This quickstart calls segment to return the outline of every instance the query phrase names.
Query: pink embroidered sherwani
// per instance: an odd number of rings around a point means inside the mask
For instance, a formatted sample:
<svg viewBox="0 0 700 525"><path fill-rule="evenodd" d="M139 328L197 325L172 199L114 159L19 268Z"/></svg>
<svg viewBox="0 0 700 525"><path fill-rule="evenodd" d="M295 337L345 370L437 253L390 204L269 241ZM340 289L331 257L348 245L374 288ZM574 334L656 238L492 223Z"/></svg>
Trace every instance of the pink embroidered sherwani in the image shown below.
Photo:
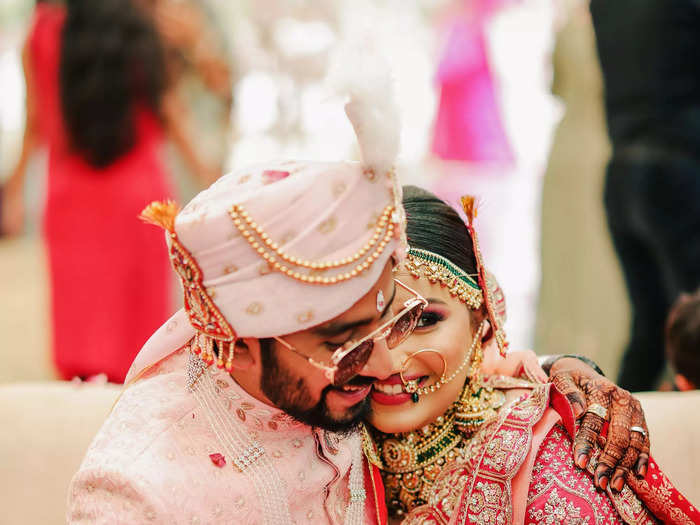
<svg viewBox="0 0 700 525"><path fill-rule="evenodd" d="M388 63L362 47L362 75L349 68L334 72L333 88L347 100L345 110L358 137L362 162L298 162L290 160L243 167L223 176L179 211L174 202L152 202L141 214L142 219L164 229L168 255L182 285L184 306L151 337L134 360L126 382L137 379L125 392L94 441L69 491L69 521L73 523L265 523L363 524L383 519L380 482L364 462L359 435L345 438L295 423L281 412L252 399L217 367L235 367L234 344L247 338L269 338L308 330L343 315L381 283L391 284L386 269L401 261L407 249L401 191L394 167L399 142L398 111L393 101ZM299 360L295 372L302 376L314 368ZM178 350L191 343L192 354Z"/></svg>
<svg viewBox="0 0 700 525"><path fill-rule="evenodd" d="M198 359L181 349L159 363L125 391L91 445L80 469L72 481L69 493L68 521L75 524L90 523L128 524L145 523L178 524L236 523L247 524L265 523L263 516L267 513L267 523L343 523L349 500L349 478L353 454L360 450L360 437L356 434L346 438L298 423L282 412L251 397L223 371L211 366L206 372L192 362ZM265 452L241 472L233 463L235 457L243 458L242 451L232 449L232 442L239 442L242 431ZM366 524L378 521L372 487L368 484L364 511ZM369 483L368 471L362 470L365 483Z"/></svg>

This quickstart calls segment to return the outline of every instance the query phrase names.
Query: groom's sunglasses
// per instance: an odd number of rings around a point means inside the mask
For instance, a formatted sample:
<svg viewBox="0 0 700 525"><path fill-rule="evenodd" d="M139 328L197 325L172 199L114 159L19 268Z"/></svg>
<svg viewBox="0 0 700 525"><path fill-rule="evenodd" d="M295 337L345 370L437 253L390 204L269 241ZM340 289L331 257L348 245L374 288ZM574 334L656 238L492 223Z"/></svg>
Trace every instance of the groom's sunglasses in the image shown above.
<svg viewBox="0 0 700 525"><path fill-rule="evenodd" d="M330 358L330 365L317 361L303 353L279 337L273 338L290 350L307 359L310 364L323 370L333 386L342 386L359 374L371 356L375 341L385 339L389 348L394 348L407 339L413 332L428 302L412 289L401 282L395 279L396 284L406 289L415 296L405 302L402 310L395 316L366 336L359 340L352 340L347 342L341 347L335 350Z"/></svg>

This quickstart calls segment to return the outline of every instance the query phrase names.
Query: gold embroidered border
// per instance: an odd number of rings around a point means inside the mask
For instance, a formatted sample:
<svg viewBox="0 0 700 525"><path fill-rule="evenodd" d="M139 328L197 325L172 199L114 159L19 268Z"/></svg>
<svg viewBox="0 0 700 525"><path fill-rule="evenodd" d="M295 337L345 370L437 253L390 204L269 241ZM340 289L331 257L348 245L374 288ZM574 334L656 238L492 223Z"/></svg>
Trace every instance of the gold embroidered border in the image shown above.
<svg viewBox="0 0 700 525"><path fill-rule="evenodd" d="M484 448L476 467L469 490L460 501L456 523L464 524L475 522L487 524L511 524L513 515L511 482L530 450L533 436L532 428L541 418L548 405L550 384L535 387L527 399L516 402L506 409L494 432ZM510 430L525 436L527 446L505 451L499 448L496 452L505 452L511 455L505 461L494 458L490 463L494 464L501 463L504 467L495 471L485 466L486 461L494 456L489 446L502 430ZM475 504L488 499L493 500L495 487L501 491L499 508L491 508L489 513L482 512L477 516L473 515L476 510ZM491 494L486 493L490 490Z"/></svg>
<svg viewBox="0 0 700 525"><path fill-rule="evenodd" d="M598 514L596 504L584 492L576 490L564 484L561 480L554 476L553 476L545 486L531 498L528 498L527 505L528 507L537 500L543 496L554 487L558 487L567 493L572 494L587 502L593 512L596 523L600 523L601 519Z"/></svg>

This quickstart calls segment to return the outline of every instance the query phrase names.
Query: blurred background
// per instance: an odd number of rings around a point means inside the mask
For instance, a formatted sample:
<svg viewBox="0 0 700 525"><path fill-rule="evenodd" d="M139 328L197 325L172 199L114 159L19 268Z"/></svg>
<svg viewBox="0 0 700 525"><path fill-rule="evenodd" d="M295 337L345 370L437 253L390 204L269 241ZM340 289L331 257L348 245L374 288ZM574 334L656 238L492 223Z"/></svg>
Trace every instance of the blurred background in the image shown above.
<svg viewBox="0 0 700 525"><path fill-rule="evenodd" d="M134 284L108 285L130 276L81 268L80 262L101 249L95 232L85 233L86 242L72 244L64 239L66 231L99 226L102 236L122 245L103 266L139 265L161 275L161 254L139 264L139 244L128 241L143 229L133 213L152 199L172 196L182 203L231 167L273 158L338 159L357 157L354 138L339 101L330 98L322 85L331 48L347 34L368 23L375 28L376 45L392 60L403 123L399 174L402 182L425 186L456 205L461 194L474 193L480 200L478 228L486 261L506 292L509 319L506 327L513 348L535 348L539 354L576 353L592 358L614 379L631 329L627 294L606 222L603 200L604 173L610 151L604 111L603 87L589 2L581 0L252 0L135 0L139 18L123 14L124 33L119 33L109 17L116 0L67 2L76 12L64 23L65 5L59 2L0 0L0 180L5 182L3 211L9 224L0 242L0 383L78 376L86 379L102 371L114 382L124 372L92 369L82 373L67 354L110 349L111 334L103 332L97 346L76 327L91 323L91 312L125 304L133 320L144 315L137 303L161 297L130 339L113 338L129 348L126 363L179 302L172 278L154 278L146 298L116 296ZM92 164L47 153L47 141L62 144L72 128L75 142L83 135L84 151L103 155ZM74 179L66 189L67 173L105 169L120 183L82 190ZM121 118L119 97L136 89L147 103L130 122ZM104 55L97 70L86 69L80 37ZM112 212L128 218L120 223L103 218L105 206L117 202L134 202ZM123 136L102 123L116 122L136 135L120 145ZM157 44L163 49L160 77L148 49ZM107 78L111 65L136 76L136 80ZM62 24L76 36L72 48L60 37ZM140 177L118 174L128 160ZM73 68L62 66L61 50L72 54ZM88 97L109 83L97 106ZM21 194L23 221L16 221L17 194ZM76 114L64 116L63 132L55 122L71 106ZM121 333L116 313L105 323ZM102 138L102 144L90 144L89 132ZM90 13L86 6L99 4L104 12ZM89 300L76 298L87 287Z"/></svg>
<svg viewBox="0 0 700 525"><path fill-rule="evenodd" d="M334 44L370 26L371 43L392 62L402 122L402 142L397 171L402 182L425 186L455 206L466 192L479 198L478 230L486 264L498 279L506 295L510 348L534 348L538 354L579 354L594 359L608 376L632 391L663 389L691 390L700 385L700 292L700 241L700 2L693 0L0 0L0 428L0 446L2 523L61 523L68 482L118 393L130 363L148 337L182 302L160 232L139 222L138 214L151 200L171 198L183 203L231 168L278 158L333 160L358 158L354 135L340 101L330 97L323 83ZM691 499L700 497L698 434L698 395L653 393L640 395L651 431L652 452Z"/></svg>

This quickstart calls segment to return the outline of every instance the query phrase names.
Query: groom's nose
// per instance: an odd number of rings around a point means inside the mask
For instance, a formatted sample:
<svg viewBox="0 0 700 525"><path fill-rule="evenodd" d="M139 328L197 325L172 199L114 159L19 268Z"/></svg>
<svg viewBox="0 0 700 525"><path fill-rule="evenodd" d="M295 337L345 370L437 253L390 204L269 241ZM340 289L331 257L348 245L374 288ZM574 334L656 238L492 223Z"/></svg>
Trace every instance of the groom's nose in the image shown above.
<svg viewBox="0 0 700 525"><path fill-rule="evenodd" d="M381 380L385 379L393 373L393 364L392 357L385 338L379 340L375 340L374 346L370 357L359 375L371 377Z"/></svg>

